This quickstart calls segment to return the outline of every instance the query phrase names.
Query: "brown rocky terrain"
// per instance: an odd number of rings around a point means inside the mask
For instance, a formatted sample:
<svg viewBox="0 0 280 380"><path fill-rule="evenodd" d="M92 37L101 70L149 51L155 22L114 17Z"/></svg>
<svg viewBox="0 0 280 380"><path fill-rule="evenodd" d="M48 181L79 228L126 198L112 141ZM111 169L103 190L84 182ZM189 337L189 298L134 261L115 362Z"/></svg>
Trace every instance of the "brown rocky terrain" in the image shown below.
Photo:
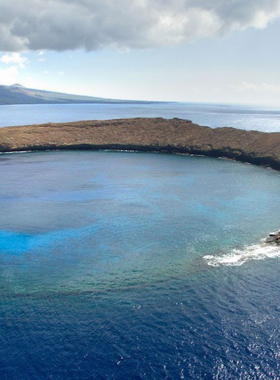
<svg viewBox="0 0 280 380"><path fill-rule="evenodd" d="M132 119L125 119L102 121L86 121L55 124L57 123L16 127L0 128L0 152L25 151L57 149L117 149L195 154L217 157L224 157L254 164L268 166L275 169L280 170L280 133L265 133L254 131L247 131L230 128L222 128L214 129L197 125L189 121L179 119L147 118L136 118Z"/></svg>

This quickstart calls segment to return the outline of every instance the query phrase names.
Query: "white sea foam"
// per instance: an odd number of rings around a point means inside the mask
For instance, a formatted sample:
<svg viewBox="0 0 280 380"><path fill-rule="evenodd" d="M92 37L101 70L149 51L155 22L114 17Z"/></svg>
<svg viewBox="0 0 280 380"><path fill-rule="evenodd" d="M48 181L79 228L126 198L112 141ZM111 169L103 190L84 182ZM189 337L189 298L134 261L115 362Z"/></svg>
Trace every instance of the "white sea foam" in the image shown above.
<svg viewBox="0 0 280 380"><path fill-rule="evenodd" d="M250 260L263 260L269 258L275 258L280 257L280 247L276 245L271 245L263 242L257 245L246 246L241 250L234 249L230 253L219 256L215 256L209 255L203 257L207 264L211 266L217 267L222 266L241 266L246 262Z"/></svg>

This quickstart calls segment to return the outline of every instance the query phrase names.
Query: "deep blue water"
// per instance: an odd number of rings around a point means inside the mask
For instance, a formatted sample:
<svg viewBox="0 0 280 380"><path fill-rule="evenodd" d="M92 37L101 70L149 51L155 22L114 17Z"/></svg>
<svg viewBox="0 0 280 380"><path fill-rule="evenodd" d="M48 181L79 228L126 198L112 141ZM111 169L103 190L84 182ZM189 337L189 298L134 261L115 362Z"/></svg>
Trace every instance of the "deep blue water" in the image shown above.
<svg viewBox="0 0 280 380"><path fill-rule="evenodd" d="M209 158L158 154L111 152L61 152L9 154L0 156L0 324L0 379L276 379L280 372L280 268L280 249L264 245L261 240L268 232L279 228L280 196L280 174L274 171L239 163Z"/></svg>
<svg viewBox="0 0 280 380"><path fill-rule="evenodd" d="M118 118L141 117L157 117L172 118L176 117L185 119L189 119L196 123L214 128L226 126L249 130L256 130L268 132L280 132L280 108L273 108L257 106L226 105L216 104L184 103L152 103L150 104L92 104L64 105L24 105L0 106L0 127L22 125L36 124L52 122L61 122L87 120L94 120Z"/></svg>

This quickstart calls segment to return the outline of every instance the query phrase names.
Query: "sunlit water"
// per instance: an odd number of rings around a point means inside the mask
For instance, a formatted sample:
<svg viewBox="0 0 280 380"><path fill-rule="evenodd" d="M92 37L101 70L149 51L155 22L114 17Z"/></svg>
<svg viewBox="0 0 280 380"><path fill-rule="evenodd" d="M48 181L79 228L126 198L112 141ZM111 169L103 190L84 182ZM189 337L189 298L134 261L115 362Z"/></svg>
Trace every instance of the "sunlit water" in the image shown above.
<svg viewBox="0 0 280 380"><path fill-rule="evenodd" d="M176 117L185 119L189 119L196 123L214 128L228 126L248 130L256 130L268 132L280 132L280 109L276 108L257 106L225 105L217 104L188 103L153 103L149 104L88 104L66 105L24 105L0 106L0 127L22 125L36 124L54 122L62 122L86 120L97 120L119 118L142 117L157 117L172 118Z"/></svg>
<svg viewBox="0 0 280 380"><path fill-rule="evenodd" d="M280 196L280 174L274 171L229 161L199 157L156 154L113 152L76 152L8 154L0 156L0 315L0 379L230 379L273 379L279 375L280 338L279 334L280 318L280 251L278 247L265 245L261 240L268 232L279 228Z"/></svg>

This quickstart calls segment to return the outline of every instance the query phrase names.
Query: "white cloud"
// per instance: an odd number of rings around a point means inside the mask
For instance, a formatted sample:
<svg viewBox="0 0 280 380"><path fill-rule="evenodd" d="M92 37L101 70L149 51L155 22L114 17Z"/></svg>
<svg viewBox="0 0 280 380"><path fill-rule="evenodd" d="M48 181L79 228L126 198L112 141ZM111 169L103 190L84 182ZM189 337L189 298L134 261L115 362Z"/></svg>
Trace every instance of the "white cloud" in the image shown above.
<svg viewBox="0 0 280 380"><path fill-rule="evenodd" d="M18 72L18 67L16 66L12 66L6 69L0 69L0 83L3 85L9 85L12 83L13 83L17 82Z"/></svg>
<svg viewBox="0 0 280 380"><path fill-rule="evenodd" d="M23 56L19 53L13 52L15 53L8 53L2 56L0 59L1 62L9 65L12 64L16 64L21 68L25 68L27 63L28 63L28 58L27 58Z"/></svg>
<svg viewBox="0 0 280 380"><path fill-rule="evenodd" d="M275 94L280 94L280 85L278 84L279 85L275 84L272 84L262 83L262 88L266 93Z"/></svg>
<svg viewBox="0 0 280 380"><path fill-rule="evenodd" d="M39 59L38 57L37 61L40 62L45 62L46 59L43 57L45 54L45 52L41 50L41 51L38 52Z"/></svg>
<svg viewBox="0 0 280 380"><path fill-rule="evenodd" d="M242 92L256 92L258 88L256 84L247 82L246 81L242 81L242 82L236 85L228 85L227 87L235 91Z"/></svg>
<svg viewBox="0 0 280 380"><path fill-rule="evenodd" d="M23 56L19 53L13 52L15 53L8 53L3 55L0 59L0 63L2 63L6 65L10 65L10 67L4 69L0 68L0 83L3 85L9 85L16 82L19 75L19 71L26 68L26 64L29 62L27 58Z"/></svg>
<svg viewBox="0 0 280 380"><path fill-rule="evenodd" d="M187 43L200 38L223 36L235 30L242 30L248 27L252 27L260 29L265 28L271 21L280 16L280 0L151 0L58 0L54 1L38 0L1 0L0 11L0 51L6 51L41 50L54 50L58 51L78 49L92 50L108 48L120 49L135 48L149 48Z"/></svg>
<svg viewBox="0 0 280 380"><path fill-rule="evenodd" d="M269 94L280 94L280 84L257 83L250 83L244 81L237 85L228 85L227 87L231 89L232 90L239 92L247 93L264 94L264 93Z"/></svg>
<svg viewBox="0 0 280 380"><path fill-rule="evenodd" d="M63 76L65 75L65 72L64 71L60 71L59 70L58 75Z"/></svg>

